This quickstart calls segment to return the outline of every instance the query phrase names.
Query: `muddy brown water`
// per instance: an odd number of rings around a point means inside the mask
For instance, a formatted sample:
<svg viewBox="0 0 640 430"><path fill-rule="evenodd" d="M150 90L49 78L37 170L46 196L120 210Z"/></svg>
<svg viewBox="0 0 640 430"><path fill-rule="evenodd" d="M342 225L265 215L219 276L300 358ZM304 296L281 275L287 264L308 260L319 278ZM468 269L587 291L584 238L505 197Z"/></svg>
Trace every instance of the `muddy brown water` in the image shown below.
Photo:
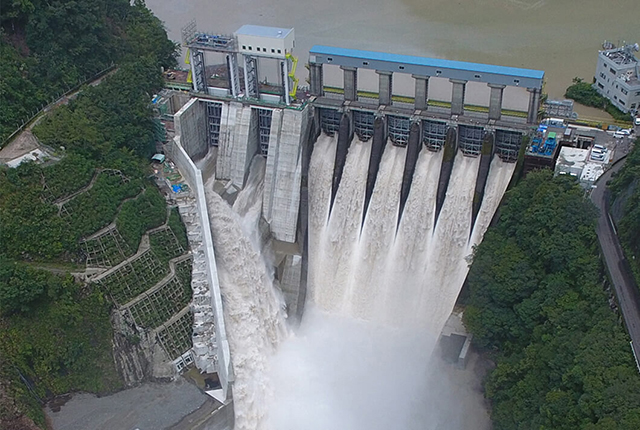
<svg viewBox="0 0 640 430"><path fill-rule="evenodd" d="M546 70L546 89L551 98L560 99L575 75L590 80L594 74L598 50L604 40L640 42L640 27L637 19L640 12L640 3L636 0L364 0L280 0L276 2L260 0L186 0L182 2L167 0L148 0L147 4L165 24L172 39L180 42L180 28L196 17L199 29L231 33L243 24L256 24L296 28L296 53L306 61L309 48L316 44L443 58ZM598 110L578 106L580 116L595 117L603 115Z"/></svg>

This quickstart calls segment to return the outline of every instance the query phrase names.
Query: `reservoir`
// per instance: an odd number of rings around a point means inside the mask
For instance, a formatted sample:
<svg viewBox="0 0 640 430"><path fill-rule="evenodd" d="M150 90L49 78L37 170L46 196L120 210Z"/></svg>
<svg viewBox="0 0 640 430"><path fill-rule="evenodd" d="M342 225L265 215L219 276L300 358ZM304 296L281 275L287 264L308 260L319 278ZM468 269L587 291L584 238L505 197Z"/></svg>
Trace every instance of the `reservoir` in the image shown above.
<svg viewBox="0 0 640 430"><path fill-rule="evenodd" d="M165 24L170 38L175 41L181 41L180 29L195 17L199 29L216 32L231 33L243 24L254 24L296 28L296 54L306 63L309 48L316 44L492 64L546 70L545 92L553 99L562 99L566 88L576 75L590 82L595 72L597 53L605 39L617 44L623 41L635 43L640 40L638 21L640 5L636 0L492 0L356 0L281 0L274 2L255 0L188 0L181 2L162 0L148 0L147 4ZM604 113L594 109L575 106L581 117L607 117Z"/></svg>

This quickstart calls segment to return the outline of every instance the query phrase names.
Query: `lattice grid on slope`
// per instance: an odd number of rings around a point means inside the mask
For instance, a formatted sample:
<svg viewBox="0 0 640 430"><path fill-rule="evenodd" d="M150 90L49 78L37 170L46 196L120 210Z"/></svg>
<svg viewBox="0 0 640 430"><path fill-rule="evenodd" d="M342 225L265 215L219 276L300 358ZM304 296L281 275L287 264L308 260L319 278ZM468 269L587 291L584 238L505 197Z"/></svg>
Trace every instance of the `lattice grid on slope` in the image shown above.
<svg viewBox="0 0 640 430"><path fill-rule="evenodd" d="M83 245L87 258L87 266L92 267L113 267L119 264L132 254L129 246L124 240L115 226L113 226L98 236L94 238L84 241Z"/></svg>
<svg viewBox="0 0 640 430"><path fill-rule="evenodd" d="M157 257L151 250L147 250L134 259L98 281L101 286L107 290L117 305L122 305L150 288L154 285L168 273L168 269L167 264L163 265Z"/></svg>
<svg viewBox="0 0 640 430"><path fill-rule="evenodd" d="M143 298L130 306L129 310L137 325L146 328L156 328L169 319L188 304L191 299L192 293L190 285L190 280L178 275L179 270L191 270L191 259L181 262L181 268L176 267L176 275L172 276L168 281L158 288L149 293L145 293Z"/></svg>
<svg viewBox="0 0 640 430"><path fill-rule="evenodd" d="M185 253L185 249L182 247L173 231L168 227L164 227L149 234L150 243L153 250L161 261L166 262Z"/></svg>
<svg viewBox="0 0 640 430"><path fill-rule="evenodd" d="M162 327L157 333L157 339L171 360L175 360L192 347L191 342L193 319L191 312L187 312L176 320Z"/></svg>

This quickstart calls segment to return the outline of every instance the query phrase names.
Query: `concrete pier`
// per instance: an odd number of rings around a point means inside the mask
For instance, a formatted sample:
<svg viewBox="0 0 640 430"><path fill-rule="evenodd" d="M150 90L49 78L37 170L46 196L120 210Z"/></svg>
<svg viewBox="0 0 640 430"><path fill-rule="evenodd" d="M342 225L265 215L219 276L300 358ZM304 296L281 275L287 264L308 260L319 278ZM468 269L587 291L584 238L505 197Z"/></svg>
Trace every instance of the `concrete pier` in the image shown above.
<svg viewBox="0 0 640 430"><path fill-rule="evenodd" d="M488 85L490 88L489 114L489 120L500 120L501 116L502 105L503 97L503 92L506 85L493 84L489 83Z"/></svg>
<svg viewBox="0 0 640 430"><path fill-rule="evenodd" d="M338 139L334 167L332 183L332 191L330 205L330 212L331 212L337 193L344 169L348 152L353 136L351 129L351 122L348 115L344 114L341 119L338 135Z"/></svg>
<svg viewBox="0 0 640 430"><path fill-rule="evenodd" d="M482 145L481 156L474 194L472 210L472 220L470 234L471 236L484 197L487 180L494 152L494 136L491 134L487 134Z"/></svg>
<svg viewBox="0 0 640 430"><path fill-rule="evenodd" d="M231 167L230 178L235 187L240 189L244 187L244 183L253 157L258 151L258 135L257 120L252 120L252 110L250 106L245 106L237 111L236 118L236 124L232 138Z"/></svg>
<svg viewBox="0 0 640 430"><path fill-rule="evenodd" d="M380 71L376 70L376 72L379 76L379 105L392 105L392 72L384 71Z"/></svg>
<svg viewBox="0 0 640 430"><path fill-rule="evenodd" d="M438 187L436 197L436 207L434 223L434 229L443 205L450 180L451 175L455 158L458 151L457 148L457 138L455 129L453 127L448 130L446 141L444 148L443 158L438 183Z"/></svg>
<svg viewBox="0 0 640 430"><path fill-rule="evenodd" d="M398 218L398 227L402 218L404 208L410 192L416 166L419 154L422 148L421 137L421 128L419 122L414 122L411 126L405 161L401 190Z"/></svg>
<svg viewBox="0 0 640 430"><path fill-rule="evenodd" d="M323 86L323 64L309 63L310 85L310 91L311 95L315 96L320 97L324 95Z"/></svg>
<svg viewBox="0 0 640 430"><path fill-rule="evenodd" d="M347 101L357 101L357 68L353 67L340 66L344 73L344 84L343 82L344 90L344 99Z"/></svg>
<svg viewBox="0 0 640 430"><path fill-rule="evenodd" d="M363 214L362 225L364 225L364 222L375 185L380 164L387 140L385 131L386 127L385 119L381 118L376 118L374 122L374 132L367 177Z"/></svg>
<svg viewBox="0 0 640 430"><path fill-rule="evenodd" d="M464 111L464 102L466 85L467 81L465 80L453 79L449 79L452 84L451 113L453 115L463 115Z"/></svg>
<svg viewBox="0 0 640 430"><path fill-rule="evenodd" d="M534 124L537 120L538 113L540 102L540 89L536 88L529 88L526 90L530 92L529 100L529 104L527 120L528 124Z"/></svg>
<svg viewBox="0 0 640 430"><path fill-rule="evenodd" d="M415 110L423 110L427 109L428 101L428 92L429 78L428 76L412 75L415 81Z"/></svg>

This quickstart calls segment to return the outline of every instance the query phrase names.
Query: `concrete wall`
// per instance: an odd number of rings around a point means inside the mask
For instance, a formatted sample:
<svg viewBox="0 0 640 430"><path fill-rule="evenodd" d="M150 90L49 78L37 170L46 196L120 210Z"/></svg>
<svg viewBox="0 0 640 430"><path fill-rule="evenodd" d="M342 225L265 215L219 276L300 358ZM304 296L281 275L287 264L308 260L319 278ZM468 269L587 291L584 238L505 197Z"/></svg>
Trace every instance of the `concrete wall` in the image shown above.
<svg viewBox="0 0 640 430"><path fill-rule="evenodd" d="M278 160L278 155L275 149L280 138L280 134L282 126L283 109L274 109L272 112L272 119L270 136L269 141L270 142L265 171L263 202L263 216L270 224L272 220L273 191L276 178L276 171Z"/></svg>
<svg viewBox="0 0 640 430"><path fill-rule="evenodd" d="M254 115L250 106L245 106L237 110L236 119L236 125L234 129L233 138L231 142L231 173L230 178L233 184L239 188L243 188L246 175L247 175L251 161L257 150L258 143L257 140L257 117ZM255 117L254 121L251 120Z"/></svg>
<svg viewBox="0 0 640 430"><path fill-rule="evenodd" d="M242 108L242 104L237 102L222 103L219 143L216 166L216 179L227 180L231 179L231 158L233 137L235 132L236 119L238 110Z"/></svg>
<svg viewBox="0 0 640 430"><path fill-rule="evenodd" d="M207 154L208 150L207 116L205 104L200 102L194 98L185 104L174 116L175 132L176 136L180 135L180 143L191 159L198 159L203 157Z"/></svg>
<svg viewBox="0 0 640 430"><path fill-rule="evenodd" d="M267 161L267 170L265 174L265 186L263 202L263 215L270 225L274 238L278 240L292 243L296 241L296 236L300 199L300 188L302 173L302 150L310 122L309 111L308 107L301 111L289 109L283 110L279 134L277 139L270 139ZM272 124L272 138L275 131L273 122Z"/></svg>
<svg viewBox="0 0 640 430"><path fill-rule="evenodd" d="M225 398L230 392L229 385L233 378L229 346L226 334L226 328L224 318L222 300L218 278L216 261L204 189L204 185L201 172L192 161L188 153L181 145L181 135L176 134L174 141L170 143L168 148L169 156L175 163L195 194L200 222L202 228L203 244L207 267L207 278L211 292L211 301L214 314L218 350L217 354L219 367L218 372Z"/></svg>

